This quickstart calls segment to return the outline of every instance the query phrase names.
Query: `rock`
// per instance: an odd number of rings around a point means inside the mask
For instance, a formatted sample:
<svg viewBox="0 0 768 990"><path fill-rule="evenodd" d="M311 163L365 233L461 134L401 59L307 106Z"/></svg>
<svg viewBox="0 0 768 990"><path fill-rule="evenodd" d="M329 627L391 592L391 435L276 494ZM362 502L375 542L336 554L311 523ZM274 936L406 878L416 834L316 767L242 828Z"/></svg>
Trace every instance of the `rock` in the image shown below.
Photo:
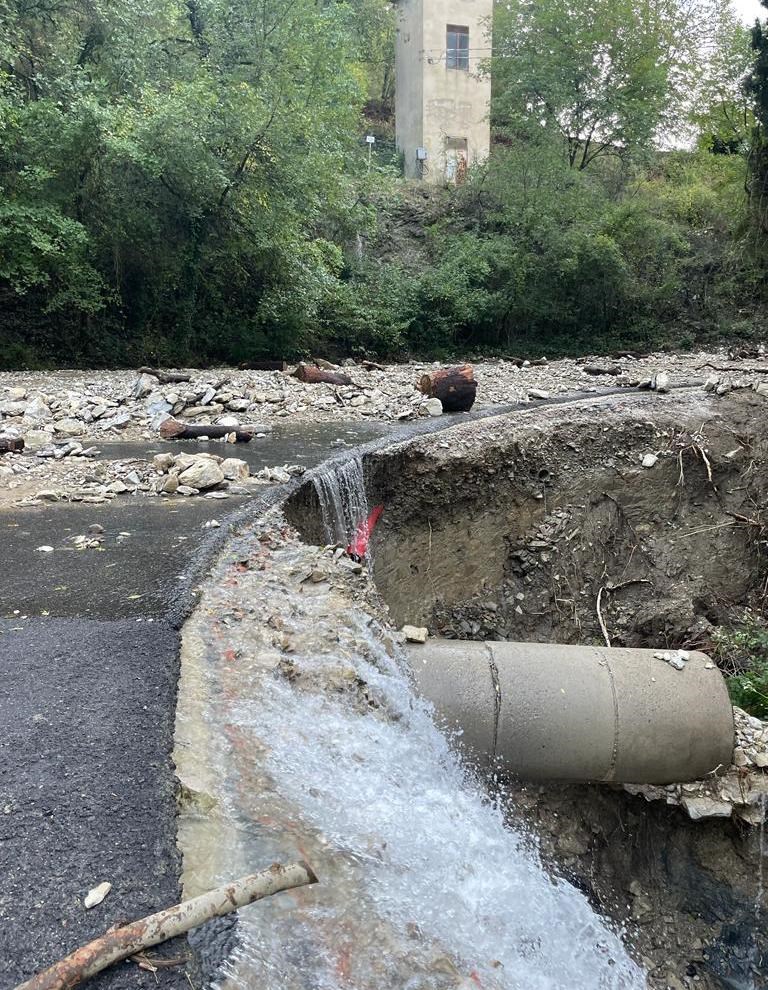
<svg viewBox="0 0 768 990"><path fill-rule="evenodd" d="M401 630L404 635L407 642L423 644L426 643L429 633L427 628L423 627L417 627L409 625L404 625Z"/></svg>
<svg viewBox="0 0 768 990"><path fill-rule="evenodd" d="M122 494L129 491L129 487L121 480L117 479L107 486L107 491L111 492L114 494Z"/></svg>
<svg viewBox="0 0 768 990"><path fill-rule="evenodd" d="M128 426L132 420L132 415L128 412L122 412L109 419L101 421L101 425L106 428L122 429Z"/></svg>
<svg viewBox="0 0 768 990"><path fill-rule="evenodd" d="M642 468L650 468L654 467L658 460L658 455L651 453L647 453L642 459Z"/></svg>
<svg viewBox="0 0 768 990"><path fill-rule="evenodd" d="M758 394L764 397L768 398L768 382L762 382L757 384L754 390Z"/></svg>
<svg viewBox="0 0 768 990"><path fill-rule="evenodd" d="M155 455L153 458L153 467L162 473L167 473L173 465L175 458L172 453L165 452Z"/></svg>
<svg viewBox="0 0 768 990"><path fill-rule="evenodd" d="M27 396L27 390L22 387L9 387L7 391L9 399L13 401L19 401L25 399Z"/></svg>
<svg viewBox="0 0 768 990"><path fill-rule="evenodd" d="M250 402L248 399L242 398L232 398L227 404L228 409L234 412L244 412L249 408Z"/></svg>
<svg viewBox="0 0 768 990"><path fill-rule="evenodd" d="M80 435L85 432L84 425L81 421L70 418L65 418L53 424L55 431L66 436L73 436Z"/></svg>
<svg viewBox="0 0 768 990"><path fill-rule="evenodd" d="M104 881L90 890L84 899L84 908L89 909L95 907L103 901L112 889L112 883Z"/></svg>
<svg viewBox="0 0 768 990"><path fill-rule="evenodd" d="M537 399L542 400L550 398L550 392L543 390L534 388L528 390L528 399Z"/></svg>
<svg viewBox="0 0 768 990"><path fill-rule="evenodd" d="M168 494L174 494L179 487L179 483L178 476L174 474L169 474L161 480L158 491Z"/></svg>
<svg viewBox="0 0 768 990"><path fill-rule="evenodd" d="M696 797L683 796L682 806L692 820L699 820L712 817L730 817L733 807L729 802L722 801L712 797L703 795Z"/></svg>
<svg viewBox="0 0 768 990"><path fill-rule="evenodd" d="M350 402L350 406L355 407L359 407L365 405L367 400L365 396L361 395L357 395L352 398Z"/></svg>
<svg viewBox="0 0 768 990"><path fill-rule="evenodd" d="M748 765L750 761L743 748L737 746L734 750L733 759L733 764L737 767L744 767Z"/></svg>
<svg viewBox="0 0 768 990"><path fill-rule="evenodd" d="M250 469L246 461L236 458L226 458L221 462L220 467L223 473L225 479L233 481L242 481L247 479L250 475Z"/></svg>
<svg viewBox="0 0 768 990"><path fill-rule="evenodd" d="M189 407L184 410L184 414L187 419L193 419L202 416L211 416L219 414L224 411L222 404L213 403L208 405L198 405Z"/></svg>
<svg viewBox="0 0 768 990"><path fill-rule="evenodd" d="M60 497L56 491L50 490L43 490L36 493L35 498L40 499L46 501L54 502L58 502Z"/></svg>
<svg viewBox="0 0 768 990"><path fill-rule="evenodd" d="M715 390L716 395L721 396L726 394L731 391L732 386L728 383L720 383Z"/></svg>
<svg viewBox="0 0 768 990"><path fill-rule="evenodd" d="M437 417L443 414L443 406L441 400L438 398L434 397L427 400L424 405L429 416L433 417Z"/></svg>
<svg viewBox="0 0 768 990"><path fill-rule="evenodd" d="M761 753L757 753L754 759L755 765L760 768L764 768L768 767L768 753L765 752Z"/></svg>
<svg viewBox="0 0 768 990"><path fill-rule="evenodd" d="M158 387L159 383L158 379L153 376L141 373L135 382L131 392L131 398L137 400L151 394Z"/></svg>
<svg viewBox="0 0 768 990"><path fill-rule="evenodd" d="M720 381L719 377L715 376L710 376L705 382L703 387L706 392L714 392Z"/></svg>
<svg viewBox="0 0 768 990"><path fill-rule="evenodd" d="M0 402L0 413L6 416L21 416L25 413L28 403L25 401L13 401L9 400L7 401Z"/></svg>
<svg viewBox="0 0 768 990"><path fill-rule="evenodd" d="M38 547L37 546L36 551L39 552L49 553L54 551L53 547L49 545L42 545Z"/></svg>
<svg viewBox="0 0 768 990"><path fill-rule="evenodd" d="M30 422L41 422L51 420L53 415L49 407L38 397L28 403L24 412L24 419Z"/></svg>
<svg viewBox="0 0 768 990"><path fill-rule="evenodd" d="M179 476L180 485L201 490L211 488L225 480L224 473L216 462L209 458L196 458L191 466L185 469Z"/></svg>
<svg viewBox="0 0 768 990"><path fill-rule="evenodd" d="M651 380L651 388L656 391L663 394L669 392L670 385L670 381L668 373L662 371L656 373Z"/></svg>
<svg viewBox="0 0 768 990"><path fill-rule="evenodd" d="M40 447L50 443L52 438L52 434L44 430L31 430L24 433L25 447L30 449Z"/></svg>
<svg viewBox="0 0 768 990"><path fill-rule="evenodd" d="M228 427L237 427L241 424L238 418L233 416L221 416L217 421L217 425Z"/></svg>

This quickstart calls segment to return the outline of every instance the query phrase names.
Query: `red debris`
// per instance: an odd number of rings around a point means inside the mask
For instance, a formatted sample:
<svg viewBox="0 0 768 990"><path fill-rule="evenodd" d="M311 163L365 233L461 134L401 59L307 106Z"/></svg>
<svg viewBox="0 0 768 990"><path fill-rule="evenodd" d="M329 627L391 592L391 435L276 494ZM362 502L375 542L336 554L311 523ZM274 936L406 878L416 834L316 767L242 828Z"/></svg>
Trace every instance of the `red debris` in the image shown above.
<svg viewBox="0 0 768 990"><path fill-rule="evenodd" d="M371 512L367 519L359 524L353 539L349 546L346 549L347 554L352 558L359 561L365 557L372 533L383 511L383 505L377 505Z"/></svg>

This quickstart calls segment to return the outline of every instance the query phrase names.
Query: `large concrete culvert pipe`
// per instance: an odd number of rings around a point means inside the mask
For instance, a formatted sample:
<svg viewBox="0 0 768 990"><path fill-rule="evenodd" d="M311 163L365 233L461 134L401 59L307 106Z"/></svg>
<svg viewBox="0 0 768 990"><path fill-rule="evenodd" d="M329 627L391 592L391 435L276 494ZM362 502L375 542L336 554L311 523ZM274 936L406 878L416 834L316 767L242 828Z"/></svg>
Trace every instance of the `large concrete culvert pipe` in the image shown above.
<svg viewBox="0 0 768 990"><path fill-rule="evenodd" d="M680 671L650 650L525 643L436 640L409 649L410 663L419 693L433 703L443 724L461 732L462 747L477 761L486 766L497 758L523 779L663 784L695 780L731 763L734 743L733 711L722 674L706 655L693 652Z"/></svg>

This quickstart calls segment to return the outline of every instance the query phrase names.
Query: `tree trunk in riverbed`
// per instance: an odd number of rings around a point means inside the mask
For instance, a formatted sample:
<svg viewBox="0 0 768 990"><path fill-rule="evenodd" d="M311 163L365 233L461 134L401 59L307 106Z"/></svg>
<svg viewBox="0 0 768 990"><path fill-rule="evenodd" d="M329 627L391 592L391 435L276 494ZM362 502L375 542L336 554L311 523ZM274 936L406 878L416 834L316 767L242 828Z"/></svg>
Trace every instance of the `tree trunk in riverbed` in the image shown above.
<svg viewBox="0 0 768 990"><path fill-rule="evenodd" d="M174 372L164 372L158 369L154 369L149 367L142 367L138 369L138 374L146 374L157 378L161 384L178 383L190 382L192 376L188 373Z"/></svg>
<svg viewBox="0 0 768 990"><path fill-rule="evenodd" d="M472 365L464 365L439 369L431 373L422 376L419 383L419 390L427 396L440 399L445 412L462 412L470 410L475 401L477 385Z"/></svg>
<svg viewBox="0 0 768 990"><path fill-rule="evenodd" d="M346 375L340 372L327 371L311 365L303 364L299 364L294 373L294 377L298 380L305 383L326 383L336 385L353 385L352 380Z"/></svg>
<svg viewBox="0 0 768 990"><path fill-rule="evenodd" d="M234 433L237 442L250 442L257 428L241 428L232 426L197 424L189 424L170 418L163 421L159 429L160 434L163 439L172 440L197 439L203 436L213 439L219 439Z"/></svg>

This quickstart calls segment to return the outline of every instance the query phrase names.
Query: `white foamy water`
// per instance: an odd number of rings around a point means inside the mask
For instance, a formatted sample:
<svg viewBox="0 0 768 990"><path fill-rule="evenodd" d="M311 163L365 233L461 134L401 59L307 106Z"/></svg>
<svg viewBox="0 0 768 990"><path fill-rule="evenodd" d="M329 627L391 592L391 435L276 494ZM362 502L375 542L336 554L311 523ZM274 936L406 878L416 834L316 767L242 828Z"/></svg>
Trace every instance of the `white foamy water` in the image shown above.
<svg viewBox="0 0 768 990"><path fill-rule="evenodd" d="M350 542L360 524L365 521L368 515L368 504L365 487L362 459L359 455L353 454L340 463L333 463L319 468L312 480L319 499L325 536L328 543L339 543L345 546Z"/></svg>
<svg viewBox="0 0 768 990"><path fill-rule="evenodd" d="M409 685L398 658L392 659L362 611L334 617L323 598L288 594L282 612L312 647L290 655L291 677L255 656L248 662L243 655L220 686L226 696L226 729L237 770L223 771L237 797L238 834L244 863L306 856L320 877L320 886L267 901L241 913L241 944L223 984L242 988L342 990L441 990L452 987L516 990L638 990L646 983L616 934L575 888L546 874L530 842L504 824L502 816L467 774Z"/></svg>

